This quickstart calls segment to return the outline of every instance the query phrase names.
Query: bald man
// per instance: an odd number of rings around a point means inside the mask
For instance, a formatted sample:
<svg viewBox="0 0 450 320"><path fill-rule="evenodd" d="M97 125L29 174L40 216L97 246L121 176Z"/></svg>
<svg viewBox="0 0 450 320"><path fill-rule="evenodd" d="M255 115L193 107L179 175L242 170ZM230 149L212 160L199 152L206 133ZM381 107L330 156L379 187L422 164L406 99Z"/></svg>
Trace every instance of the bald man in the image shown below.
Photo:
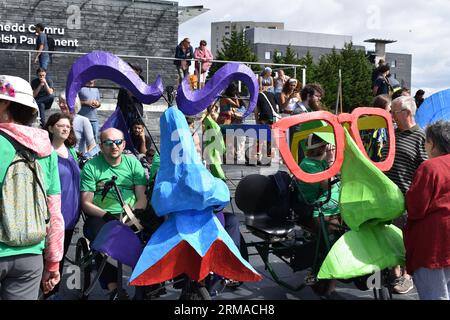
<svg viewBox="0 0 450 320"><path fill-rule="evenodd" d="M82 171L81 176L81 201L82 209L87 216L84 226L84 235L91 241L93 241L103 225L110 221L117 220L122 211L122 207L113 187L107 192L104 200L102 200L105 183L110 180L113 176L117 177L116 183L120 191L124 201L133 209L145 209L147 205L147 198L145 194L147 182L145 176L144 169L139 161L134 157L123 154L125 143L124 135L121 131L114 128L110 128L100 133L100 147L102 152L94 158L87 162ZM103 288L109 290L111 300L116 300L118 296L122 294L117 292L117 268L107 263L100 278L100 282Z"/></svg>

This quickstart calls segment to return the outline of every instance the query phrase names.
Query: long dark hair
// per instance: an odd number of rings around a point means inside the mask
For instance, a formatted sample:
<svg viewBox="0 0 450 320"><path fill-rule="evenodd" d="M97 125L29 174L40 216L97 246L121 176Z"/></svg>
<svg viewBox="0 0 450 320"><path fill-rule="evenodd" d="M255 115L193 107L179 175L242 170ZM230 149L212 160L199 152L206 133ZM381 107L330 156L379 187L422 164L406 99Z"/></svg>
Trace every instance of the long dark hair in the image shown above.
<svg viewBox="0 0 450 320"><path fill-rule="evenodd" d="M283 93L287 95L290 91L290 80L287 80L284 84L282 90ZM296 86L294 90L300 93L301 89L301 85L300 81L296 80Z"/></svg>
<svg viewBox="0 0 450 320"><path fill-rule="evenodd" d="M48 119L44 127L44 130L47 130L49 133L50 140L53 141L53 134L49 131L49 127L51 126L53 127L59 120L64 119L68 119L70 123L71 127L70 132L68 137L64 142L65 146L69 148L73 147L76 145L77 141L73 128L73 119L71 115L69 114L57 113L53 113Z"/></svg>
<svg viewBox="0 0 450 320"><path fill-rule="evenodd" d="M226 87L225 93L224 91L226 97L231 98L236 97L234 96L238 95L238 88L232 81L232 84L231 82L227 88Z"/></svg>

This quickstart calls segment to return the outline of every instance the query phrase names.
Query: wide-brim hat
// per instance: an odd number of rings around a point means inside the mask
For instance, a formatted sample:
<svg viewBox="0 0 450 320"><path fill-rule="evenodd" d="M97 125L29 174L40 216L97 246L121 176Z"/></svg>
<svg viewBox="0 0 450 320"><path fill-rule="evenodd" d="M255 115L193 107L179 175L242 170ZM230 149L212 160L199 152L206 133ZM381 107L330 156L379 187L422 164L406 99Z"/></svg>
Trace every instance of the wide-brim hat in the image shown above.
<svg viewBox="0 0 450 320"><path fill-rule="evenodd" d="M21 78L13 76L5 75L0 75L0 99L11 101L25 106L33 109L33 114L39 111L38 106L33 96L33 91L30 84L25 80Z"/></svg>

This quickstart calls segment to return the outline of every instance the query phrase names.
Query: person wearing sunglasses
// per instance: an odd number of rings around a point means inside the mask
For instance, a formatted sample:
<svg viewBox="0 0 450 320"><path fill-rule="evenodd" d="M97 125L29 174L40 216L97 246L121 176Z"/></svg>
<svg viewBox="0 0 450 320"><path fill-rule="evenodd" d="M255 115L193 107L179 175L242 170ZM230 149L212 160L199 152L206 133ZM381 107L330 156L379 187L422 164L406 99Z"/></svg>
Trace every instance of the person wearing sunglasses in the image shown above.
<svg viewBox="0 0 450 320"><path fill-rule="evenodd" d="M395 133L395 156L393 165L391 169L385 173L400 189L405 195L411 185L415 172L422 162L428 159L425 147L425 133L415 122L416 105L413 97L407 96L402 96L392 101L391 112L393 118L398 127ZM401 294L409 292L413 287L411 276L407 274L407 269L402 273L400 266L397 266L394 271L394 279L392 283L394 292ZM405 211L404 215L394 221L394 224L403 230L407 219L407 212ZM382 147L382 159L385 159L389 150L389 141Z"/></svg>
<svg viewBox="0 0 450 320"><path fill-rule="evenodd" d="M82 208L87 217L84 227L84 235L91 241L93 241L103 225L110 221L117 220L123 209L113 188L107 192L104 199L102 200L105 183L111 180L113 176L117 177L116 183L122 195L124 202L130 206L133 210L140 209L145 209L147 206L147 198L145 193L147 182L145 175L144 169L139 161L135 157L122 154L125 148L125 141L123 132L114 128L109 128L100 133L100 142L101 154L87 162L82 171L81 176L81 202ZM107 263L101 276L100 281L102 288L110 290L110 299L116 299L117 295L117 268Z"/></svg>

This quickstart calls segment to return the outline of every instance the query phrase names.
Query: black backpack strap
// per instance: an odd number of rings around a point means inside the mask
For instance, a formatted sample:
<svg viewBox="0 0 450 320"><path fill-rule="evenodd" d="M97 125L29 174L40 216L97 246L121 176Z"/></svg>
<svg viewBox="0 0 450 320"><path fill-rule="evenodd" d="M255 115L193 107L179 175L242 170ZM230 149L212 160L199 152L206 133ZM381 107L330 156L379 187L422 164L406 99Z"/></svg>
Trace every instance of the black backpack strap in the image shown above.
<svg viewBox="0 0 450 320"><path fill-rule="evenodd" d="M26 150L30 150L21 144L16 140L3 131L1 129L0 131L0 135L2 136L10 142L16 151Z"/></svg>

